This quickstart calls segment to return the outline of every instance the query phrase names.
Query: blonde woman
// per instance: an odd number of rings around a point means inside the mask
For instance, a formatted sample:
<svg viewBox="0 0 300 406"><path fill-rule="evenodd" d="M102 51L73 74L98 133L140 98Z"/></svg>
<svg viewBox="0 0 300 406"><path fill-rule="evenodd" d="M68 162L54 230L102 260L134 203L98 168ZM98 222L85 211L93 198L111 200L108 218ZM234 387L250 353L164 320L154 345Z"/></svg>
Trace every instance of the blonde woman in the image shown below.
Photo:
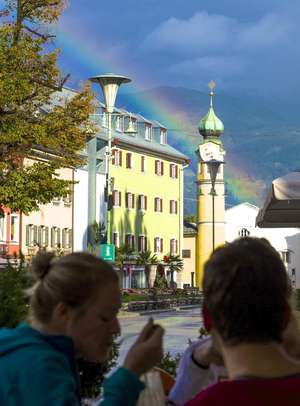
<svg viewBox="0 0 300 406"><path fill-rule="evenodd" d="M15 329L0 329L0 405L80 405L80 387L75 358L82 357L90 361L105 361L109 356L114 336L120 333L120 327L117 315L121 305L120 294L117 275L109 264L88 253L74 253L57 259L50 253L38 255L32 265L32 270L38 280L30 291L30 320ZM142 331L138 339L128 353L123 365L105 382L103 390L104 395L103 406L128 406L135 405L144 385L139 379L140 375L147 371L159 361L162 355L162 343L163 329L149 321Z"/></svg>

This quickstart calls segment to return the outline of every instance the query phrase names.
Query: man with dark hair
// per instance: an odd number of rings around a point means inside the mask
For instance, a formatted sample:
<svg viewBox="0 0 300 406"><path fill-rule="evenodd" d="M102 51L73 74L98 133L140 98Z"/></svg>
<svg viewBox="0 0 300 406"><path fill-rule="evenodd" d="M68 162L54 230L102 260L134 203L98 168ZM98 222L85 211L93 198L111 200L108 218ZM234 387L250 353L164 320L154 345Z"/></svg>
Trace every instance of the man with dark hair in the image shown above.
<svg viewBox="0 0 300 406"><path fill-rule="evenodd" d="M204 318L207 325L214 329L221 346L228 374L229 380L218 383L200 392L194 399L187 403L188 406L251 406L267 405L278 406L293 406L300 405L300 363L292 359L284 350L281 344L283 333L289 321L291 314L289 303L290 287L286 271L278 253L266 240L246 237L239 239L216 250L205 265L204 284Z"/></svg>

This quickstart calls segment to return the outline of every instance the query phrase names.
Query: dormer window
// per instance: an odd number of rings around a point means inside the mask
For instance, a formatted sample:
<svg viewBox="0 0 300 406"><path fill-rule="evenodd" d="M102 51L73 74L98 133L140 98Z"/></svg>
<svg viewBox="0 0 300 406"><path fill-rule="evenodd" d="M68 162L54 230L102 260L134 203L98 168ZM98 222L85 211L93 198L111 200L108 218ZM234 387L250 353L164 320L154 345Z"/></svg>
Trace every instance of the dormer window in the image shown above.
<svg viewBox="0 0 300 406"><path fill-rule="evenodd" d="M116 130L119 131L123 131L123 120L122 116L118 116L120 115L116 116Z"/></svg>
<svg viewBox="0 0 300 406"><path fill-rule="evenodd" d="M145 139L149 141L153 140L152 139L152 129L151 125L147 124L145 124Z"/></svg>
<svg viewBox="0 0 300 406"><path fill-rule="evenodd" d="M102 110L102 127L108 127L108 116L106 111L104 110Z"/></svg>
<svg viewBox="0 0 300 406"><path fill-rule="evenodd" d="M167 144L167 131L165 129L161 129L160 132L160 144L165 145Z"/></svg>

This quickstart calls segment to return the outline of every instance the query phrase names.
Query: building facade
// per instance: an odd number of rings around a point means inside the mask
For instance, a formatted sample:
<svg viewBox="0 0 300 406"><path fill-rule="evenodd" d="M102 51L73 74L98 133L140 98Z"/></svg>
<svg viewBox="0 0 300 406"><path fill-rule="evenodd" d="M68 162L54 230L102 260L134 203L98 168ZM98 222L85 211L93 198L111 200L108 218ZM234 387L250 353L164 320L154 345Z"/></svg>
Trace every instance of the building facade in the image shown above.
<svg viewBox="0 0 300 406"><path fill-rule="evenodd" d="M242 203L226 210L225 216L226 222L226 241L230 242L237 238L249 236L262 238L266 238L271 243L281 256L286 268L292 284L293 288L300 288L300 254L299 250L300 242L300 229L294 228L260 228L256 226L256 218L259 212L259 208L248 203Z"/></svg>

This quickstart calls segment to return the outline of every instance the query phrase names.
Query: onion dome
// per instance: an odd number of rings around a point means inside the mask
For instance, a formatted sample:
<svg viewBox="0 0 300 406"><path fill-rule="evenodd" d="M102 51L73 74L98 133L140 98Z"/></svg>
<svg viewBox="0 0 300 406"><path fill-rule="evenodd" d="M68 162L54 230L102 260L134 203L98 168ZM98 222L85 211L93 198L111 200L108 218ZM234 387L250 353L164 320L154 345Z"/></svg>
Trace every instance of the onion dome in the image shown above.
<svg viewBox="0 0 300 406"><path fill-rule="evenodd" d="M214 92L213 90L215 86L215 84L212 80L209 84L210 90L211 88L210 95L210 107L207 114L201 119L198 125L198 129L200 134L201 135L205 138L209 137L212 138L219 137L224 131L224 125L222 121L218 118L214 111L213 106L213 102Z"/></svg>

